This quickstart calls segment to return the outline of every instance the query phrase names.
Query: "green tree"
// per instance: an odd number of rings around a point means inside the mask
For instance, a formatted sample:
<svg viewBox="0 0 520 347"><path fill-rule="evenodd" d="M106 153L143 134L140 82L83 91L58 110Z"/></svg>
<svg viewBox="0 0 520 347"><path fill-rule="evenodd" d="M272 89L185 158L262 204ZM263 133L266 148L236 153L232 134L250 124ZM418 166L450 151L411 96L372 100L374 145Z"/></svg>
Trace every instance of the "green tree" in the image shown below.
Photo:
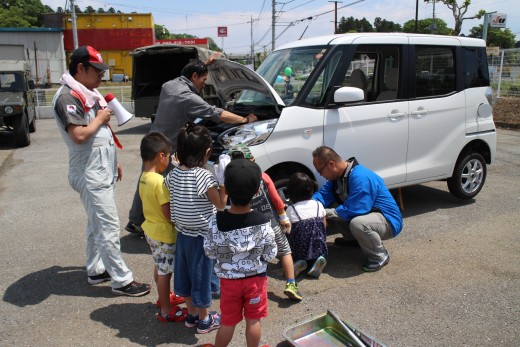
<svg viewBox="0 0 520 347"><path fill-rule="evenodd" d="M154 24L154 27L155 39L160 40L164 39L168 39L170 38L170 34L169 32L164 25Z"/></svg>
<svg viewBox="0 0 520 347"><path fill-rule="evenodd" d="M104 9L100 7L99 9L98 7L97 13L103 14L101 13L106 13Z"/></svg>
<svg viewBox="0 0 520 347"><path fill-rule="evenodd" d="M107 13L114 14L116 13L116 10L112 7L110 7L107 11Z"/></svg>
<svg viewBox="0 0 520 347"><path fill-rule="evenodd" d="M89 5L89 6L86 7L84 13L91 14L96 13L96 11L93 7Z"/></svg>
<svg viewBox="0 0 520 347"><path fill-rule="evenodd" d="M388 21L379 17L376 17L374 21L374 27L376 32L401 32L402 28L400 24L392 22L393 21Z"/></svg>
<svg viewBox="0 0 520 347"><path fill-rule="evenodd" d="M371 23L365 18L359 20L352 17L347 17L349 18L342 17L339 22L338 27L338 33L359 32L373 32L374 29Z"/></svg>
<svg viewBox="0 0 520 347"><path fill-rule="evenodd" d="M451 35L453 31L451 28L448 28L446 23L444 20L437 18L435 20L435 30L432 26L433 22L433 18L423 19L418 21L417 25L418 29L418 33L429 34L447 35ZM410 33L414 33L415 29L415 20L413 19L406 22L403 26L403 32Z"/></svg>
<svg viewBox="0 0 520 347"><path fill-rule="evenodd" d="M461 31L462 24L465 19L471 19L477 17L479 19L482 14L482 10L475 15L471 17L464 17L467 12L469 7L471 3L471 0L460 0L463 2L459 5L456 0L423 0L427 3L438 2L442 3L448 7L451 11L455 22L455 25L453 30L452 35L459 36Z"/></svg>
<svg viewBox="0 0 520 347"><path fill-rule="evenodd" d="M214 40L210 37L208 37L209 49L215 51L222 52L222 48L219 47Z"/></svg>
<svg viewBox="0 0 520 347"><path fill-rule="evenodd" d="M513 33L509 28L502 29L489 27L487 35L487 45L492 46L499 47L504 49L509 48L515 48L515 41L516 37ZM471 28L470 32L468 36L476 38L482 38L483 24L475 27Z"/></svg>
<svg viewBox="0 0 520 347"><path fill-rule="evenodd" d="M51 13L55 12L48 6L42 4L40 0L0 0L0 27L41 27L43 24L43 20L42 13Z"/></svg>

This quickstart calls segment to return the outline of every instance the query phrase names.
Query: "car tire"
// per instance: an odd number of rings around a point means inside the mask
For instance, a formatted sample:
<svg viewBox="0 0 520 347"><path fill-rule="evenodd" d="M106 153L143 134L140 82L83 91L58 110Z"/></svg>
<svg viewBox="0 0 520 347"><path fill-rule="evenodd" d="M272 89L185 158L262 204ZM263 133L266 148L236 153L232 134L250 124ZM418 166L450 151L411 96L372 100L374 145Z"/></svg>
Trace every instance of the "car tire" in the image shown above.
<svg viewBox="0 0 520 347"><path fill-rule="evenodd" d="M274 177L273 180L274 185L280 196L283 202L287 205L289 204L289 197L286 191L289 180L289 177Z"/></svg>
<svg viewBox="0 0 520 347"><path fill-rule="evenodd" d="M36 118L33 118L32 122L29 125L29 131L30 133L34 133L36 130Z"/></svg>
<svg viewBox="0 0 520 347"><path fill-rule="evenodd" d="M31 141L30 138L29 123L27 114L23 113L23 114L16 116L15 117L13 124L14 133L15 141L17 147L25 147L29 145Z"/></svg>
<svg viewBox="0 0 520 347"><path fill-rule="evenodd" d="M452 177L448 178L447 182L448 188L451 194L458 198L466 200L471 199L477 195L484 185L487 173L487 169L485 161L481 154L475 152L473 153L467 153L464 155L460 156L456 164Z"/></svg>

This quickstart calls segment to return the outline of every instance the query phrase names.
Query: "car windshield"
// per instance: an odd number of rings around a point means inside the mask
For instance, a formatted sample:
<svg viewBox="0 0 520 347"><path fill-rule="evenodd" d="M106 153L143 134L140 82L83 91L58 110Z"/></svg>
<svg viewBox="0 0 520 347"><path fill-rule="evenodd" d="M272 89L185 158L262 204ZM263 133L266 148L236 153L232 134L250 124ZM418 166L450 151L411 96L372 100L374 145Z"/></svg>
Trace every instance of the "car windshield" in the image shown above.
<svg viewBox="0 0 520 347"><path fill-rule="evenodd" d="M19 92L24 91L23 78L22 73L10 72L0 72L0 91L9 92Z"/></svg>
<svg viewBox="0 0 520 347"><path fill-rule="evenodd" d="M287 106L291 105L323 55L326 51L323 46L318 46L314 47L302 47L282 50L271 53L255 72L263 77L275 90ZM253 105L254 104L271 104L275 101L269 97L268 101L265 94L250 90L245 90L240 95L236 103Z"/></svg>

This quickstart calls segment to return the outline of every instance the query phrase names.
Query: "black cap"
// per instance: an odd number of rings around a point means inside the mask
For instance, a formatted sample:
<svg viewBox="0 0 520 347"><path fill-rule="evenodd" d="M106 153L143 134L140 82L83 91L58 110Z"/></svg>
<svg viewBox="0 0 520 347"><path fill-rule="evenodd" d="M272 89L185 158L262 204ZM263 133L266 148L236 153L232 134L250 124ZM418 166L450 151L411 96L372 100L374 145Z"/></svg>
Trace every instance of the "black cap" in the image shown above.
<svg viewBox="0 0 520 347"><path fill-rule="evenodd" d="M259 166L255 163L246 159L237 159L232 161L226 166L225 173L225 186L231 200L235 197L250 199L257 193L260 185L262 172Z"/></svg>
<svg viewBox="0 0 520 347"><path fill-rule="evenodd" d="M110 69L108 65L104 64L100 53L97 50L90 46L81 46L75 50L72 54L70 58L72 62L83 63L87 63L101 70L105 70Z"/></svg>

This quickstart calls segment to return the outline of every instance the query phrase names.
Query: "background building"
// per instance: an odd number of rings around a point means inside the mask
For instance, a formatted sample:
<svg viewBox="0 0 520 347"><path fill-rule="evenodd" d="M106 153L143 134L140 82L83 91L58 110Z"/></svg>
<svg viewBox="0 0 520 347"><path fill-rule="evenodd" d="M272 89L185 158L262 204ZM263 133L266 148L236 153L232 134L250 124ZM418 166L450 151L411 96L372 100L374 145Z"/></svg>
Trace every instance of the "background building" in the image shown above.
<svg viewBox="0 0 520 347"><path fill-rule="evenodd" d="M58 83L62 75L66 70L63 29L59 28L0 28L0 60L21 59L28 61L31 67L31 77L38 86L47 86Z"/></svg>

